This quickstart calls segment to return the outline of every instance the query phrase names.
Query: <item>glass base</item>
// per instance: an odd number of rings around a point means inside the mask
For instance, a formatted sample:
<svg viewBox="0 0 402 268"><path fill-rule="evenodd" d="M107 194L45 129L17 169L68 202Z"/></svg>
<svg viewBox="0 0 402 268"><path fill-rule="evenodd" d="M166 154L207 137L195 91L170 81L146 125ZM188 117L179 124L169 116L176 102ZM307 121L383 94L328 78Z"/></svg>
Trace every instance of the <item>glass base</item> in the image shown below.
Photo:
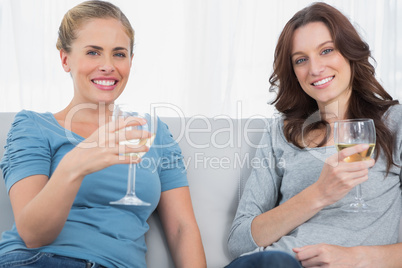
<svg viewBox="0 0 402 268"><path fill-rule="evenodd" d="M115 205L127 205L144 206L150 206L151 204L147 202L143 201L136 196L126 196L121 199L116 201L111 201L110 204Z"/></svg>
<svg viewBox="0 0 402 268"><path fill-rule="evenodd" d="M342 207L342 210L348 212L352 212L356 213L361 212L374 212L374 208L368 205L364 202L354 202L344 207Z"/></svg>

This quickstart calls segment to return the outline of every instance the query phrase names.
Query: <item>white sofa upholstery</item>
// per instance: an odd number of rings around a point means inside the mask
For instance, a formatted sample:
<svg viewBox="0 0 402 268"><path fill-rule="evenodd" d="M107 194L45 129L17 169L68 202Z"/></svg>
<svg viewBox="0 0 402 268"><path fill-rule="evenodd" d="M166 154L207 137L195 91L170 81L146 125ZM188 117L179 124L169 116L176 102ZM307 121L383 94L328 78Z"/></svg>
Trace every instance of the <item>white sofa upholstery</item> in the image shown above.
<svg viewBox="0 0 402 268"><path fill-rule="evenodd" d="M231 261L226 244L230 226L235 214L241 190L251 171L251 162L260 139L266 122L262 119L232 119L224 117L207 118L203 117L183 118L161 118L168 124L173 135L179 143L185 158L193 205L197 221L200 229L209 268L223 267ZM157 213L153 213L149 221L150 229L146 237L148 247L147 264L148 268L174 267L170 256ZM0 232L10 228L13 223L13 216L10 204L2 178L0 184ZM3 153L5 140L15 113L0 113L0 157ZM400 230L400 241L402 236L402 224Z"/></svg>

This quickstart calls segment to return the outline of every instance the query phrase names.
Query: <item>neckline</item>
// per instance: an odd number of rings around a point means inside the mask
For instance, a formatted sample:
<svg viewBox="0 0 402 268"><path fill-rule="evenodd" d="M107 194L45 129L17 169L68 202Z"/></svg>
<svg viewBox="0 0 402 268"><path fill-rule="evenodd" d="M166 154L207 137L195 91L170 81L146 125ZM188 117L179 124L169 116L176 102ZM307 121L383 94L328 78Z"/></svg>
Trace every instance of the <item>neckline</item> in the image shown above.
<svg viewBox="0 0 402 268"><path fill-rule="evenodd" d="M55 117L53 113L49 112L47 112L50 116L50 117L55 124L65 132L67 132L71 133L82 140L85 140L85 138L78 134L72 131L65 128L61 125L60 124L56 118Z"/></svg>
<svg viewBox="0 0 402 268"><path fill-rule="evenodd" d="M319 150L325 150L335 148L335 145L332 145L320 147L308 147L300 148L295 145L287 140L284 134L284 117L281 117L278 124L279 128L280 135L284 142L289 146L296 150L302 151Z"/></svg>

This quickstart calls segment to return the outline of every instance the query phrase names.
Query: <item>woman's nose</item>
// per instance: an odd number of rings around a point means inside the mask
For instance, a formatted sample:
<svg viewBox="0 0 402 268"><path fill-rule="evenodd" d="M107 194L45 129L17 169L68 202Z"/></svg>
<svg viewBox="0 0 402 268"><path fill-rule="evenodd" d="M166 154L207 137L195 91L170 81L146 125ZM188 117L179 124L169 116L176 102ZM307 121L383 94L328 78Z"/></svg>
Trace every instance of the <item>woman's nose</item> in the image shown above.
<svg viewBox="0 0 402 268"><path fill-rule="evenodd" d="M324 71L325 67L323 63L320 59L312 58L310 58L309 63L310 63L310 67L309 69L310 75L314 76L318 76L319 75Z"/></svg>
<svg viewBox="0 0 402 268"><path fill-rule="evenodd" d="M108 59L104 59L103 63L102 61L99 67L99 70L103 72L112 72L116 69L115 68L112 61Z"/></svg>

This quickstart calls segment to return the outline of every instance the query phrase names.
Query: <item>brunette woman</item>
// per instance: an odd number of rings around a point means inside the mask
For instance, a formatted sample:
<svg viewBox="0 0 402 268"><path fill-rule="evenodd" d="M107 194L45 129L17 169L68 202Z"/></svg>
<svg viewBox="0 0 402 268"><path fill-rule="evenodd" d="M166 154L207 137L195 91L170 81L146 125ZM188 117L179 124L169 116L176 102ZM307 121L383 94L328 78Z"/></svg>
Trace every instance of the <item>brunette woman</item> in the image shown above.
<svg viewBox="0 0 402 268"><path fill-rule="evenodd" d="M374 68L369 61L371 56L369 48L346 17L336 9L326 3L316 3L296 13L285 26L279 38L275 53L274 70L270 80L272 87L277 90L277 97L273 103L281 115L271 123L261 141L262 148L257 151L257 158L273 160L280 164L266 168L255 168L247 182L232 226L228 243L230 252L237 258L227 267L347 267L402 267L402 244L396 244L402 205L400 185L402 157L402 108L384 89L376 79ZM342 160L349 156L367 149L369 145L359 145L337 152L334 145L333 128L335 120L371 117L375 123L377 137L374 158L366 161L348 163ZM354 199L354 187L362 183L365 200L377 210L371 213L349 213L342 209Z"/></svg>

